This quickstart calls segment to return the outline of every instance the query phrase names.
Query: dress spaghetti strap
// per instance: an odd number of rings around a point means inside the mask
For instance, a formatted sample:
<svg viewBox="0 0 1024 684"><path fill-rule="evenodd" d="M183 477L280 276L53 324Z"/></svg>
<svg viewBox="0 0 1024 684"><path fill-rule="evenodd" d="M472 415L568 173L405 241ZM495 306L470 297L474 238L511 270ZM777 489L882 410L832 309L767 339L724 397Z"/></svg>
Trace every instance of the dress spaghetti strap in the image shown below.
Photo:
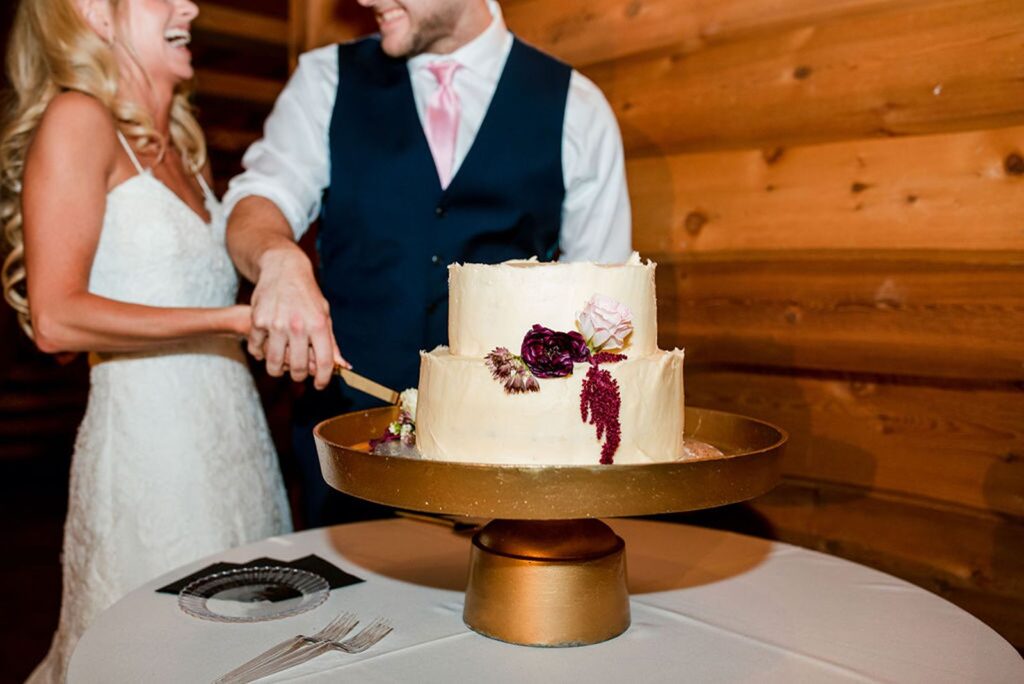
<svg viewBox="0 0 1024 684"><path fill-rule="evenodd" d="M139 174L143 174L145 170L141 165L129 143L120 130L117 130L116 133L118 138L128 155L132 163Z"/></svg>
<svg viewBox="0 0 1024 684"><path fill-rule="evenodd" d="M207 199L216 200L216 197L207 182L201 171L195 174L195 177L200 185Z"/></svg>

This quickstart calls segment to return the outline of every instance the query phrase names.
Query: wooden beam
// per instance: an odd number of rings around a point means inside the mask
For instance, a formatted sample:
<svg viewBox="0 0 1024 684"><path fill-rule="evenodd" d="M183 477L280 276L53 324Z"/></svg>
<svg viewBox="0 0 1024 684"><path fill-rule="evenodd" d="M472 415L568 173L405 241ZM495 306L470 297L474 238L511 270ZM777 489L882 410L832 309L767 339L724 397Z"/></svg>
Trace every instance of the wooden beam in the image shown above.
<svg viewBox="0 0 1024 684"><path fill-rule="evenodd" d="M933 383L894 376L868 376L852 374L796 374L699 366L698 352L687 350L686 403L758 417L781 427L790 434L782 464L784 475L835 485L854 486L879 493L929 501L931 505L951 505L1024 519L1024 391L1010 384L990 386L968 382Z"/></svg>
<svg viewBox="0 0 1024 684"><path fill-rule="evenodd" d="M855 138L917 135L1024 124L1024 59L1020 50L1024 34L1024 15L1018 0L932 0L918 3L888 3L876 10L830 18L781 30L770 27L721 42L681 43L582 68L607 95L619 121L628 154L674 152L817 143Z"/></svg>
<svg viewBox="0 0 1024 684"><path fill-rule="evenodd" d="M199 15L192 22L194 27L215 33L239 37L282 45L288 45L289 31L289 23L284 20L260 14L238 10L209 2L201 2Z"/></svg>
<svg viewBox="0 0 1024 684"><path fill-rule="evenodd" d="M356 2L332 0L289 0L291 10L292 38L295 54L331 43L349 40L372 33L377 29L373 13L370 9L360 6Z"/></svg>
<svg viewBox="0 0 1024 684"><path fill-rule="evenodd" d="M919 5L921 0L775 0L771 2L752 2L746 0L560 0L503 0L502 8L508 27L524 40L577 66L582 67L675 45L692 46L718 44L769 31L779 32L795 26L804 26L887 7Z"/></svg>
<svg viewBox="0 0 1024 684"><path fill-rule="evenodd" d="M205 131L208 148L240 155L254 142L261 137L262 133L257 131L250 131L216 127L207 127Z"/></svg>
<svg viewBox="0 0 1024 684"><path fill-rule="evenodd" d="M660 257L656 276L659 307L659 341L662 347L684 346L688 349L687 362L887 374L937 378L968 378L1015 382L1024 381L1024 252L975 255L976 261L956 261L964 255L927 252L766 252L669 260L667 254Z"/></svg>
<svg viewBox="0 0 1024 684"><path fill-rule="evenodd" d="M634 244L640 251L652 253L707 252L743 250L874 249L1019 250L1024 246L1024 231L1021 226L1021 198L1024 194L1024 126L889 140L863 140L793 148L774 147L739 151L639 157L628 160L627 173L634 214Z"/></svg>
<svg viewBox="0 0 1024 684"><path fill-rule="evenodd" d="M196 76L197 90L199 94L266 104L272 104L284 86L280 81L251 77L239 74L227 73L196 69Z"/></svg>

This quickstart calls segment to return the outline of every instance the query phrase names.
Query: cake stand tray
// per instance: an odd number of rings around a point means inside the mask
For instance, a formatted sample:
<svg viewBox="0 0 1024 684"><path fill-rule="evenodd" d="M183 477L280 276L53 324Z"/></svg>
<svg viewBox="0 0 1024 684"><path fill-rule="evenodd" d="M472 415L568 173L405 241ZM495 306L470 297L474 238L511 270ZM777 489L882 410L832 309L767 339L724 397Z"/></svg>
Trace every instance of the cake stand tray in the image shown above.
<svg viewBox="0 0 1024 684"><path fill-rule="evenodd" d="M537 646L573 646L599 642L621 634L630 625L623 540L596 518L643 515L702 509L750 499L770 490L778 481L781 454L787 437L784 431L765 422L733 414L700 408L686 408L685 438L716 446L723 456L684 461L634 465L559 466L460 463L369 454L368 439L379 436L398 415L397 406L341 415L318 424L314 431L323 477L333 488L380 504L419 511L494 519L473 537L464 618L473 630L507 642Z"/></svg>
<svg viewBox="0 0 1024 684"><path fill-rule="evenodd" d="M367 500L399 508L453 515L524 520L545 520L634 516L702 509L750 499L772 489L779 479L779 461L786 434L768 423L734 414L698 408L686 408L685 437L712 445L722 451L725 457L638 465L549 466L543 465L492 465L449 462L412 458L374 455L367 452L367 440L380 436L398 414L397 406L341 415L318 424L314 430L323 476L333 488Z"/></svg>

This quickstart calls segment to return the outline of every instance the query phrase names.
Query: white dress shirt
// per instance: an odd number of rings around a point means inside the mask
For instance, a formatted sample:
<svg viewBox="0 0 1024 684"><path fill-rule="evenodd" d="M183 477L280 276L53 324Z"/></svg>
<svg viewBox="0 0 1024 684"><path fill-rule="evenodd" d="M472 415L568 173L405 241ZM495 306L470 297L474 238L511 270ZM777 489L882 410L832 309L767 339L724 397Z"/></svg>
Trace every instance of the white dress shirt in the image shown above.
<svg viewBox="0 0 1024 684"><path fill-rule="evenodd" d="M338 76L337 45L330 45L300 55L298 67L277 100L265 124L263 138L251 145L242 160L245 171L231 181L224 202L228 213L244 196L257 195L272 200L286 217L297 240L319 214L322 193L330 181L329 127L337 93ZM562 261L623 262L631 252L631 219L621 138L612 110L596 85L577 71L572 70L563 126L562 161L565 192L559 241ZM493 18L485 32L448 55L420 54L407 61L415 103L421 125L425 125L426 102L439 85L425 65L442 58L459 62L453 84L461 105L453 171L454 176L469 150L482 123L513 44L497 2L487 2Z"/></svg>

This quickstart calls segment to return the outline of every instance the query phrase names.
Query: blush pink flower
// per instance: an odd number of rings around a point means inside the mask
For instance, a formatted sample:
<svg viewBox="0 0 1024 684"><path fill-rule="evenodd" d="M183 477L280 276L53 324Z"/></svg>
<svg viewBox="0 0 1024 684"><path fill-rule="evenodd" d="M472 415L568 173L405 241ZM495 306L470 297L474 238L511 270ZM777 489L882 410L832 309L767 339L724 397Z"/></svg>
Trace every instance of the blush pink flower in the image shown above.
<svg viewBox="0 0 1024 684"><path fill-rule="evenodd" d="M611 298L596 293L577 314L577 327L593 353L618 351L624 349L627 343L627 339L633 330L631 309L625 305Z"/></svg>

